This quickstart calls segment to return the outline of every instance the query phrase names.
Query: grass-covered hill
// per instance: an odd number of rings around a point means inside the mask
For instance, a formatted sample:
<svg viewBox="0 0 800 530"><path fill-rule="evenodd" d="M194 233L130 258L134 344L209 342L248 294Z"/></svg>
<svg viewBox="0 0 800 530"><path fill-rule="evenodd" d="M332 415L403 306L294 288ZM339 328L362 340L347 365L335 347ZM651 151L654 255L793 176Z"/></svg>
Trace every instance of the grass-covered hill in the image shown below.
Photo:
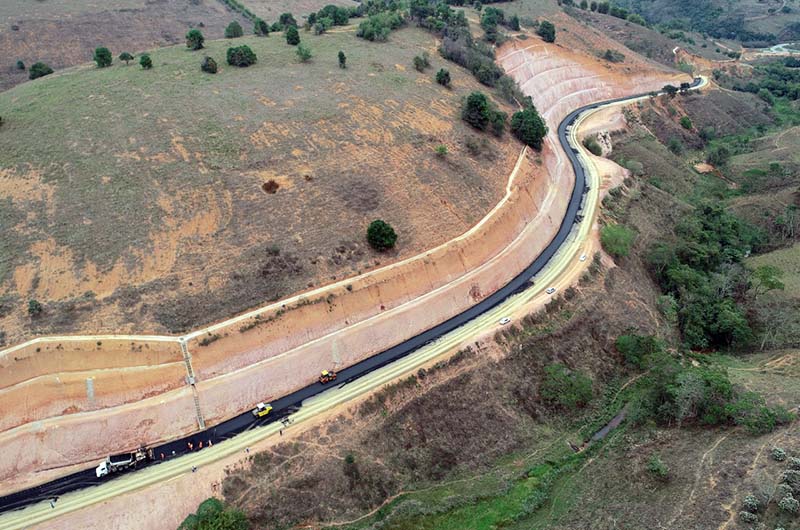
<svg viewBox="0 0 800 530"><path fill-rule="evenodd" d="M282 34L206 42L206 49L194 52L181 45L151 52L153 69L143 70L136 61L101 69L89 64L30 82L0 94L2 157L0 185L3 191L0 279L3 325L10 338L15 335L90 328L178 331L279 297L430 248L460 233L482 217L500 198L521 146L508 134L502 139L473 130L460 120L460 101L467 93L481 87L469 72L438 57L434 37L421 30L410 28L393 33L388 43L371 43L341 29L319 36L300 31L313 56L304 64ZM398 250L387 256L375 254L365 242L366 226L377 217L391 222L399 236ZM247 44L259 58L250 68L230 67L225 61L227 47ZM411 65L414 56L429 52L432 65L420 73ZM44 303L45 311L33 320L25 313L29 298ZM450 90L435 82L438 68L448 67L453 81ZM221 70L213 76L200 70L205 55L215 58ZM346 69L338 67L338 51L346 53ZM448 154L436 153L444 145Z"/></svg>

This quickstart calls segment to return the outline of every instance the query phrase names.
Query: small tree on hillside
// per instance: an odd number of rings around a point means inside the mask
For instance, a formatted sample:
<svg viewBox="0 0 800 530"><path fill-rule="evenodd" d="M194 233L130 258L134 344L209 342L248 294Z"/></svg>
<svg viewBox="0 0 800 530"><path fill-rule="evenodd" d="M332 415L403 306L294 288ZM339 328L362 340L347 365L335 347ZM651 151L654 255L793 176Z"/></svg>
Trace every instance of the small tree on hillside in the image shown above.
<svg viewBox="0 0 800 530"><path fill-rule="evenodd" d="M32 317L39 316L43 311L43 307L36 299L31 299L28 303L27 313Z"/></svg>
<svg viewBox="0 0 800 530"><path fill-rule="evenodd" d="M537 31L538 35L540 35L545 42L553 43L556 38L556 29L554 25L550 22L545 20L541 22Z"/></svg>
<svg viewBox="0 0 800 530"><path fill-rule="evenodd" d="M300 42L300 38L299 33L296 26L289 26L285 34L287 44L292 45L298 45Z"/></svg>
<svg viewBox="0 0 800 530"><path fill-rule="evenodd" d="M382 220L374 220L369 226L367 232L367 239L370 245L375 249L379 251L382 251L390 249L394 247L397 239L397 235L394 230L389 224Z"/></svg>
<svg viewBox="0 0 800 530"><path fill-rule="evenodd" d="M542 141L548 132L548 128L544 120L539 114L535 107L530 106L521 111L514 113L511 120L511 131L518 139L527 145L539 151L542 146Z"/></svg>
<svg viewBox="0 0 800 530"><path fill-rule="evenodd" d="M206 56L201 64L201 71L212 74L216 74L218 70L218 66L216 62L212 57Z"/></svg>
<svg viewBox="0 0 800 530"><path fill-rule="evenodd" d="M465 101L462 110L462 119L472 126L481 130L485 130L490 120L490 107L488 99L485 94L476 91L471 93Z"/></svg>
<svg viewBox="0 0 800 530"><path fill-rule="evenodd" d="M415 56L413 59L413 64L415 69L420 72L423 72L425 68L425 62L421 56Z"/></svg>
<svg viewBox="0 0 800 530"><path fill-rule="evenodd" d="M451 77L449 71L443 68L437 72L436 77L436 82L441 85L449 88L451 84Z"/></svg>
<svg viewBox="0 0 800 530"><path fill-rule="evenodd" d="M238 21L232 21L226 28L224 34L225 38L237 38L243 36L243 30L241 26Z"/></svg>
<svg viewBox="0 0 800 530"><path fill-rule="evenodd" d="M269 36L269 26L264 20L260 18L256 18L254 22L254 34L261 36Z"/></svg>
<svg viewBox="0 0 800 530"><path fill-rule="evenodd" d="M18 60L16 63L16 68L19 70L25 70L26 68L24 63L22 60Z"/></svg>
<svg viewBox="0 0 800 530"><path fill-rule="evenodd" d="M257 62L256 55L247 45L227 49L227 61L229 65L240 67L247 67Z"/></svg>
<svg viewBox="0 0 800 530"><path fill-rule="evenodd" d="M346 67L346 56L344 52L339 50L338 55L338 59L339 67L343 69L347 68Z"/></svg>
<svg viewBox="0 0 800 530"><path fill-rule="evenodd" d="M510 18L508 22L508 26L511 30L518 31L520 30L520 24L519 17L515 14L510 17Z"/></svg>
<svg viewBox="0 0 800 530"><path fill-rule="evenodd" d="M278 22L281 27L286 28L289 26L297 27L297 23L295 19L291 13L284 13L279 16L279 20Z"/></svg>
<svg viewBox="0 0 800 530"><path fill-rule="evenodd" d="M29 70L29 79L33 80L53 73L53 69L46 64L42 62L37 62L32 65Z"/></svg>
<svg viewBox="0 0 800 530"><path fill-rule="evenodd" d="M126 66L134 59L134 56L128 52L124 52L120 54L119 59L121 61L125 62Z"/></svg>
<svg viewBox="0 0 800 530"><path fill-rule="evenodd" d="M674 97L678 92L678 88L673 85L670 84L663 86L662 91L670 97Z"/></svg>
<svg viewBox="0 0 800 530"><path fill-rule="evenodd" d="M112 55L109 49L105 47L99 47L95 49L93 60L97 63L98 68L104 68L110 66L112 63Z"/></svg>
<svg viewBox="0 0 800 530"><path fill-rule="evenodd" d="M312 55L311 50L305 44L301 43L297 47L296 51L297 55L301 62L306 62L311 59Z"/></svg>
<svg viewBox="0 0 800 530"><path fill-rule="evenodd" d="M186 35L186 46L191 50L201 50L204 46L204 37L200 30L196 29L191 29Z"/></svg>
<svg viewBox="0 0 800 530"><path fill-rule="evenodd" d="M152 68L153 64L151 59L149 55L147 54L143 54L140 58L140 64L143 69L148 70Z"/></svg>

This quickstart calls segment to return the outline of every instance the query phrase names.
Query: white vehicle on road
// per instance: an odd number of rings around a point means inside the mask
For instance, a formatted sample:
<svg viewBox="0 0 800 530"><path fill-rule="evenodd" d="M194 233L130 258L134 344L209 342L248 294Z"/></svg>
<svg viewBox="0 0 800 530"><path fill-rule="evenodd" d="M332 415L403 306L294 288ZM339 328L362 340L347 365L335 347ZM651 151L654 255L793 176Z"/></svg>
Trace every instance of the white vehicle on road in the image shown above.
<svg viewBox="0 0 800 530"><path fill-rule="evenodd" d="M582 254L579 258L579 261L582 262L586 261L587 257L587 255L586 254Z"/></svg>
<svg viewBox="0 0 800 530"><path fill-rule="evenodd" d="M511 322L511 320L509 317L505 317L501 319L500 318L499 323L501 325L505 325Z"/></svg>
<svg viewBox="0 0 800 530"><path fill-rule="evenodd" d="M552 294L556 292L556 288L555 287L551 287L546 290L546 293L551 295Z"/></svg>

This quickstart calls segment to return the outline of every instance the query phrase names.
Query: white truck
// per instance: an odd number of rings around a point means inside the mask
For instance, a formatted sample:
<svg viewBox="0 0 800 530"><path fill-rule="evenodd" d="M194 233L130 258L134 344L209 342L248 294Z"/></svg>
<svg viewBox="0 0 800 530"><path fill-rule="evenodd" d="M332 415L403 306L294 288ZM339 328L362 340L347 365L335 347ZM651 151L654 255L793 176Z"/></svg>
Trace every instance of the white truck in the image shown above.
<svg viewBox="0 0 800 530"><path fill-rule="evenodd" d="M133 467L142 462L148 461L153 459L153 449L140 448L136 451L131 453L109 456L95 468L96 478L100 478L119 471Z"/></svg>

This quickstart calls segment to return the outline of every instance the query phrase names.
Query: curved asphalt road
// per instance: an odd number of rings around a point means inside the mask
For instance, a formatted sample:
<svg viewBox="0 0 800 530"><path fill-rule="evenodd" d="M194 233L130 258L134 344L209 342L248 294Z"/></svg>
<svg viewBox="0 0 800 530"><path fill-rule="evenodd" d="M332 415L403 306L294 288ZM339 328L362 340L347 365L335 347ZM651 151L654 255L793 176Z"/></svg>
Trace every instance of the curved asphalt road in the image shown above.
<svg viewBox="0 0 800 530"><path fill-rule="evenodd" d="M645 94L597 102L580 108L570 113L558 126L559 142L567 155L576 175L575 182L564 218L555 237L539 256L524 270L498 291L462 313L414 337L339 372L336 385L343 385L407 355L428 343L452 331L506 300L510 296L518 293L529 287L531 279L542 269L557 252L572 230L573 225L580 220L583 199L586 191L586 172L577 155L578 151L569 144L567 130L581 113L607 104L638 98ZM216 443L258 426L278 421L296 411L304 401L331 386L315 383L271 402L274 409L267 417L257 419L248 411L202 432L158 446L154 446L155 461L143 464L139 468L160 463L162 453L167 460L187 453L190 442L196 449L201 441L208 447L208 441ZM68 492L103 483L132 470L97 479L93 468L65 476L47 483L11 494L0 498L0 513L21 508L34 503L55 498ZM696 77L691 87L697 87L702 80Z"/></svg>

